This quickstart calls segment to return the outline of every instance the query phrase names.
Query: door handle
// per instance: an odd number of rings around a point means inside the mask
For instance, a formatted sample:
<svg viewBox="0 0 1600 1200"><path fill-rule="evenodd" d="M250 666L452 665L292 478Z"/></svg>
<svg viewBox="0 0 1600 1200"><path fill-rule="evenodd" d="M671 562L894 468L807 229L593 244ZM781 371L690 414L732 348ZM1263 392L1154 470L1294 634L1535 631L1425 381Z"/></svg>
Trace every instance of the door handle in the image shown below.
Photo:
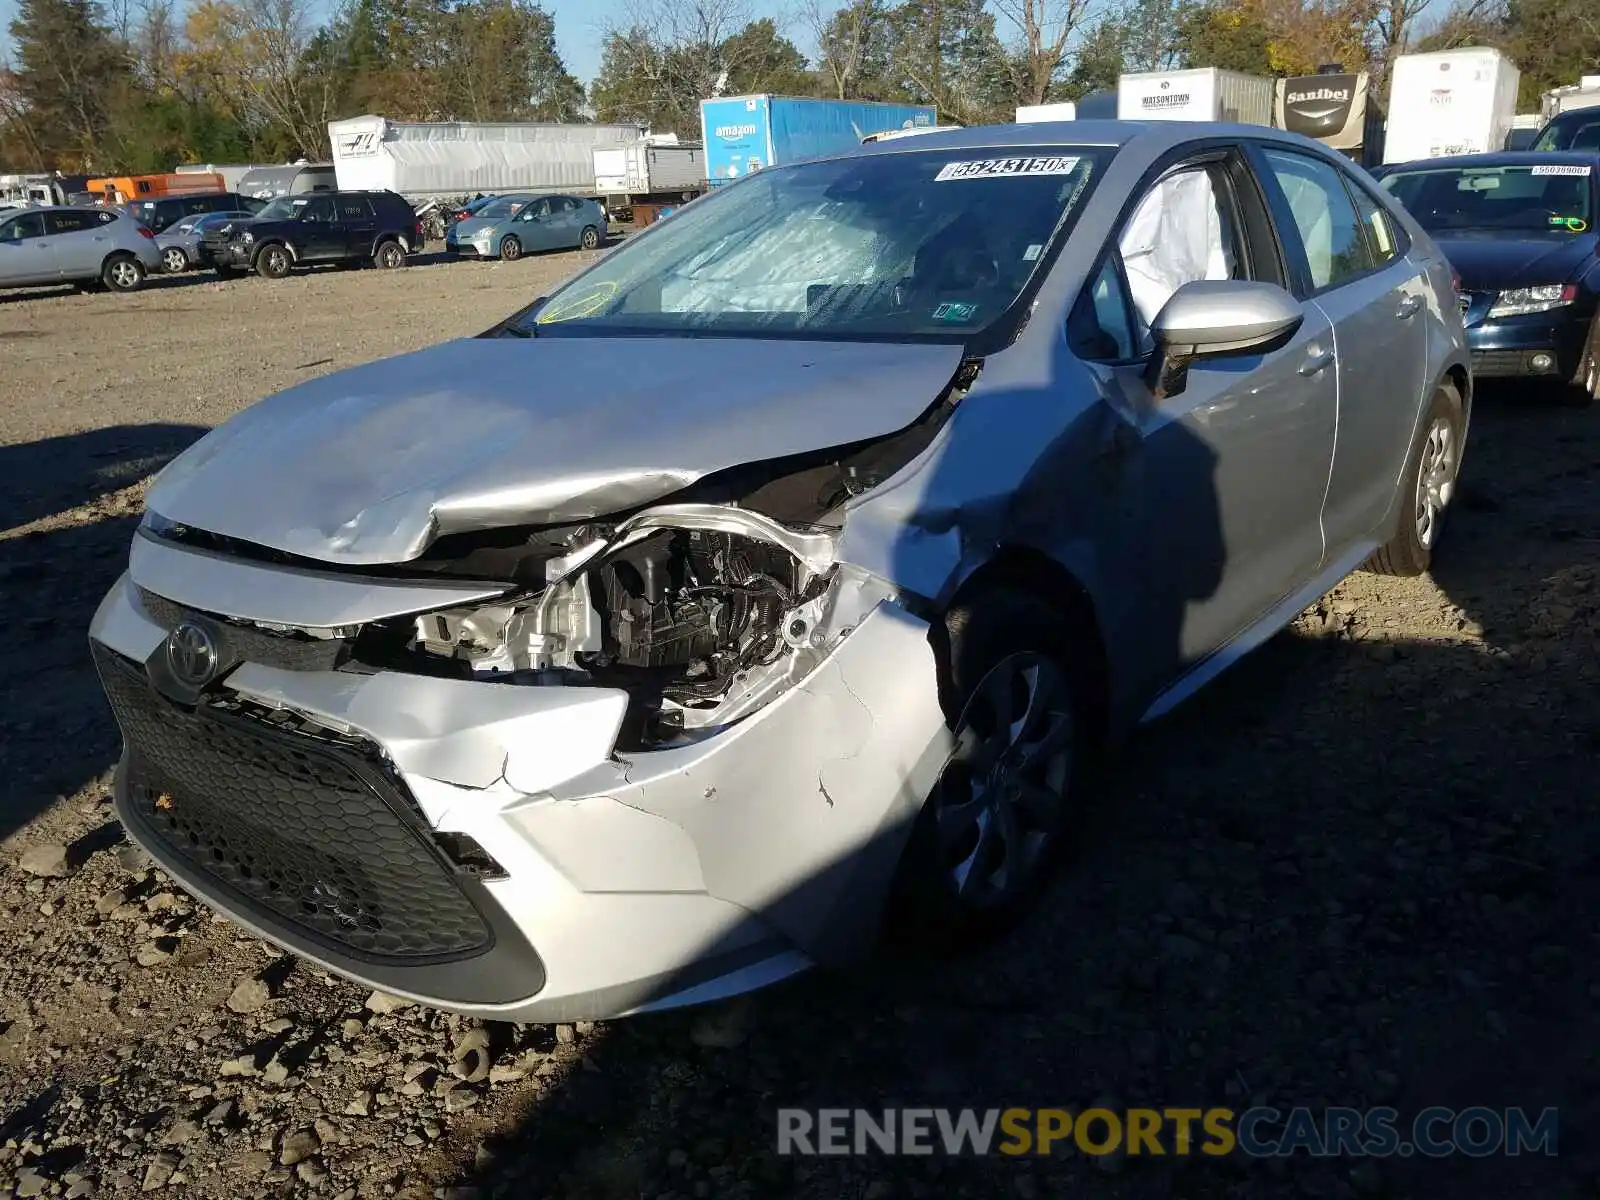
<svg viewBox="0 0 1600 1200"><path fill-rule="evenodd" d="M1408 319L1413 316L1421 309L1423 302L1421 297L1416 295L1407 295L1399 304L1396 313L1397 319Z"/></svg>
<svg viewBox="0 0 1600 1200"><path fill-rule="evenodd" d="M1307 358L1298 369L1300 375L1308 377L1315 375L1333 363L1336 355L1332 349L1322 350L1314 346L1308 352Z"/></svg>

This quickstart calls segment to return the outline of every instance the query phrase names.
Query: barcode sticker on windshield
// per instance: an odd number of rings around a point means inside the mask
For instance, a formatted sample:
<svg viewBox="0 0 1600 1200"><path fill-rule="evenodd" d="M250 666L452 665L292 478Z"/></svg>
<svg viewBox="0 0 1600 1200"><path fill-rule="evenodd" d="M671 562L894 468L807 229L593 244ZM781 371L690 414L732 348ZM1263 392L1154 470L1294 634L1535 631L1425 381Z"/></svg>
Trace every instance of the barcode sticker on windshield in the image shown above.
<svg viewBox="0 0 1600 1200"><path fill-rule="evenodd" d="M1533 176L1564 176L1587 177L1591 175L1593 168L1589 165L1567 164L1541 164L1532 166L1530 173Z"/></svg>
<svg viewBox="0 0 1600 1200"><path fill-rule="evenodd" d="M1070 175L1080 160L1075 156L1052 156L1048 157L1020 157L948 163L934 176L937 182L1013 176L1053 176Z"/></svg>

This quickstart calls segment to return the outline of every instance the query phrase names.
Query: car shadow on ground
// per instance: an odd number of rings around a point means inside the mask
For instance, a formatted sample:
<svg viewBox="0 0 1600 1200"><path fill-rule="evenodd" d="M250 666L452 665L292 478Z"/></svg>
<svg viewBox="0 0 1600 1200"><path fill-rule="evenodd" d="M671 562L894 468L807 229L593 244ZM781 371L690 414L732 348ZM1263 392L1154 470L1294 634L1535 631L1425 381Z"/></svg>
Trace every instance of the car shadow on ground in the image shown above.
<svg viewBox="0 0 1600 1200"><path fill-rule="evenodd" d="M123 571L142 500L131 489L207 431L197 426L159 424L108 428L21 445L0 447L0 598L14 634L0 652L0 839L110 769L120 744L90 663L85 633L99 600Z"/></svg>
<svg viewBox="0 0 1600 1200"><path fill-rule="evenodd" d="M738 1002L609 1023L585 1040L582 1070L529 1092L518 1120L484 1143L482 1128L456 1134L456 1183L495 1196L998 1197L1574 1196L1595 1185L1598 1149L1584 1134L1600 1117L1600 975L1594 955L1600 899L1600 830L1589 811L1600 716L1600 415L1558 411L1501 391L1480 402L1450 541L1428 580L1388 583L1381 607L1360 575L1117 757L1081 830L1073 858L1021 930L973 953L929 960L883 958L857 969L811 975ZM1046 1159L779 1155L778 1108L1088 1106L1124 1107L1394 1106L1406 1124L1426 1107L1559 1110L1559 1155L1357 1158L1172 1156L1059 1152Z"/></svg>

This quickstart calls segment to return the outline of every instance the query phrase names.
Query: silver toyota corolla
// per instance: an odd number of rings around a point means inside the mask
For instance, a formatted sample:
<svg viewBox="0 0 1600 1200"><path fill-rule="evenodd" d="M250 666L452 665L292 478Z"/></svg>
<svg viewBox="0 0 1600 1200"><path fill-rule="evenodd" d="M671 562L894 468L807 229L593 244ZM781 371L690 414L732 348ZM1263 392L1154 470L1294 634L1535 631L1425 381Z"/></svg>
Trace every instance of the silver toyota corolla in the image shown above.
<svg viewBox="0 0 1600 1200"><path fill-rule="evenodd" d="M1357 567L1411 575L1427 569L1456 482L1472 396L1453 276L1424 232L1356 167L1308 140L1251 125L1077 123L977 128L884 142L840 157L762 171L681 210L485 334L329 376L269 398L205 437L158 477L124 575L95 615L92 649L126 742L115 794L126 827L183 884L248 928L361 983L485 1019L546 1020L630 1013L724 996L865 952L887 919L945 942L999 928L1022 911L1078 819L1082 766L1098 746L1171 709Z"/></svg>

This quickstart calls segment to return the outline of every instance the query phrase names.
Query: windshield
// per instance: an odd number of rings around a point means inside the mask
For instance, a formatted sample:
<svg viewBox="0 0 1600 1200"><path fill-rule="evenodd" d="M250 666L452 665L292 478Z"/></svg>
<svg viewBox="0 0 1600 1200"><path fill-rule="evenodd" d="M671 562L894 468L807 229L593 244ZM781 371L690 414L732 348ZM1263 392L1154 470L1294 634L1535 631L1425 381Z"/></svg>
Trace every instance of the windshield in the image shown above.
<svg viewBox="0 0 1600 1200"><path fill-rule="evenodd" d="M1529 149L1536 151L1583 150L1600 150L1600 106L1592 110L1582 110L1558 116L1552 120L1538 136Z"/></svg>
<svg viewBox="0 0 1600 1200"><path fill-rule="evenodd" d="M515 215L527 202L527 198L514 198L505 197L492 200L475 210L473 215L477 218L488 220L499 220Z"/></svg>
<svg viewBox="0 0 1600 1200"><path fill-rule="evenodd" d="M301 210L307 202L305 198L299 197L290 198L286 197L274 200L258 211L255 215L261 219L297 219Z"/></svg>
<svg viewBox="0 0 1600 1200"><path fill-rule="evenodd" d="M1078 210L1112 150L1051 148L1016 151L1004 157L985 149L941 150L857 156L765 169L685 206L634 242L627 242L509 327L532 332L672 332L759 336L791 332L815 336L928 337L962 341L992 325L1027 287L1047 248Z"/></svg>
<svg viewBox="0 0 1600 1200"><path fill-rule="evenodd" d="M1582 233L1589 229L1594 219L1592 208L1593 167L1586 164L1533 163L1528 165L1408 170L1384 176L1382 183L1430 233L1471 229L1526 232L1547 231Z"/></svg>

